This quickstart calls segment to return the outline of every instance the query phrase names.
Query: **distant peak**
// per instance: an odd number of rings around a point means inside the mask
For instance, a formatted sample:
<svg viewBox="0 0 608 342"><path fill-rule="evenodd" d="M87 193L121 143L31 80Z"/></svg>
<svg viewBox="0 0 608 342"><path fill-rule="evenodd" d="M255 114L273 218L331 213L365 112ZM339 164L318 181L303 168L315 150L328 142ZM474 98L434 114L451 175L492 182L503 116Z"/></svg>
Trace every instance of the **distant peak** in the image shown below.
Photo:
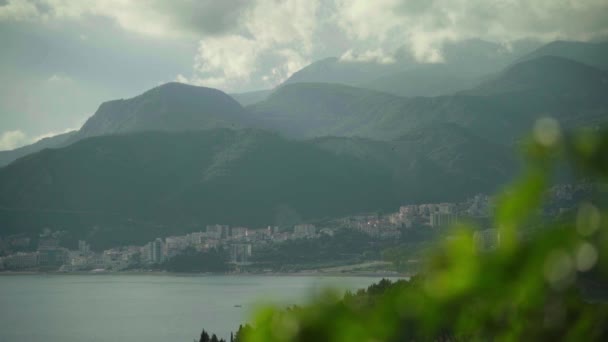
<svg viewBox="0 0 608 342"><path fill-rule="evenodd" d="M193 89L208 90L221 91L217 89L201 86L193 85L185 83L175 82L168 82L151 89L152 90L163 90L168 89L166 90L175 89Z"/></svg>
<svg viewBox="0 0 608 342"><path fill-rule="evenodd" d="M504 71L507 73L516 72L522 70L526 70L532 68L536 70L550 70L559 68L589 70L599 70L596 68L565 57L550 55L543 55L538 57L517 63L511 66ZM563 72L565 70L559 69Z"/></svg>

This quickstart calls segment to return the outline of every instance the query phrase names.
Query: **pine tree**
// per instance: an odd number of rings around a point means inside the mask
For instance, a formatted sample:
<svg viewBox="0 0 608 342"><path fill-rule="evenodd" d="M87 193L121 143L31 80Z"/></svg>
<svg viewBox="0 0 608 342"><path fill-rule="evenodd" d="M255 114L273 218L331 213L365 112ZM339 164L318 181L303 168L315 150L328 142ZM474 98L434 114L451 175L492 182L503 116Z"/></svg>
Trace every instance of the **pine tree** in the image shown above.
<svg viewBox="0 0 608 342"><path fill-rule="evenodd" d="M211 338L210 342L219 342L219 341L216 335L214 333Z"/></svg>
<svg viewBox="0 0 608 342"><path fill-rule="evenodd" d="M201 336L199 342L210 342L210 339L208 334L204 329L201 334Z"/></svg>
<svg viewBox="0 0 608 342"><path fill-rule="evenodd" d="M239 328L235 334L233 342L243 342L245 338L244 336L245 336L251 332L252 328L249 324L244 325L246 326L240 325L239 324Z"/></svg>

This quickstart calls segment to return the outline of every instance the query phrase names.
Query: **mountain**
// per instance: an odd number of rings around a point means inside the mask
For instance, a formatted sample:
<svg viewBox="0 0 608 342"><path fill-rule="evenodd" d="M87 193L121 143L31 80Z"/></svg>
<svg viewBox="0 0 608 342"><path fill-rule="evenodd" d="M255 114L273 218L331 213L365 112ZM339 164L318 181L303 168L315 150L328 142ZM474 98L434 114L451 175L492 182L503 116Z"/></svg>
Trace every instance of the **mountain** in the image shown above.
<svg viewBox="0 0 608 342"><path fill-rule="evenodd" d="M264 89L266 90L261 90L242 93L238 93L228 94L232 97L243 106L248 106L264 100L275 90L273 89Z"/></svg>
<svg viewBox="0 0 608 342"><path fill-rule="evenodd" d="M437 96L450 94L474 87L480 83L482 79L482 73L466 71L444 64L428 64L414 68L389 74L364 83L358 84L359 87L407 97L424 96Z"/></svg>
<svg viewBox="0 0 608 342"><path fill-rule="evenodd" d="M394 147L403 157L415 151L422 154L451 174L451 179L464 180L469 184L477 184L479 192L484 192L508 181L517 173L519 161L515 159L514 150L481 138L475 135L465 128L453 123L441 123L428 126L402 136L392 142Z"/></svg>
<svg viewBox="0 0 608 342"><path fill-rule="evenodd" d="M76 131L72 131L54 136L42 139L32 144L18 148L13 150L5 151L0 151L0 167L7 165L17 159L38 151L49 148L56 148L64 146L71 138L75 136Z"/></svg>
<svg viewBox="0 0 608 342"><path fill-rule="evenodd" d="M242 127L243 123L247 116L242 106L230 96L216 89L194 86L178 83L167 83L133 98L125 100L116 100L103 103L92 117L88 119L74 139L81 139L86 137L113 134L155 130L172 131L193 130L230 127Z"/></svg>
<svg viewBox="0 0 608 342"><path fill-rule="evenodd" d="M577 97L586 98L590 97L603 98L608 94L608 72L570 59L553 56L544 56L537 58L523 61L507 68L497 77L487 81L470 91L465 93L484 95L519 92L531 92L556 95L562 97Z"/></svg>
<svg viewBox="0 0 608 342"><path fill-rule="evenodd" d="M219 90L176 83L170 83L150 90L132 99L111 101L103 104L78 133L69 136L67 140L46 141L13 151L0 152L0 165L5 165L16 158L44 148L62 146L91 136L153 130L181 131L225 127L232 128L255 127L279 131L288 137L307 138L329 135L340 136L358 136L376 139L390 140L434 123L455 123L468 128L476 135L495 142L511 144L531 128L532 123L541 115L552 115L560 118L568 125L601 124L605 121L606 101L605 71L568 59L552 56L543 56L532 59L525 59L482 81L472 74L454 73L452 67L446 64L428 65L394 74L367 84L365 88L334 84L288 82L269 95L265 91L234 95L245 103L268 96L265 100L250 105L246 110L232 98ZM471 54L497 56L503 53L480 42L470 45ZM406 99L390 94L413 95L447 93L453 94L430 98L418 97ZM452 48L445 51L447 57L457 61ZM479 84L469 90L457 92L458 88ZM577 46L604 46L599 44L577 43ZM560 46L566 43L556 43L543 47ZM336 59L330 63L342 63Z"/></svg>
<svg viewBox="0 0 608 342"><path fill-rule="evenodd" d="M263 127L277 130L288 136L303 138L326 136L357 136L374 139L391 140L431 125L451 123L466 128L475 135L495 143L511 145L528 133L536 120L542 116L551 115L563 122L565 128L583 125L603 124L607 119L608 103L605 72L577 62L557 57L541 57L512 65L472 90L457 93L449 96L405 98L366 89L334 84L310 83L291 84L280 88L266 100L248 108L254 118L260 121Z"/></svg>
<svg viewBox="0 0 608 342"><path fill-rule="evenodd" d="M328 58L315 62L292 75L284 84L303 83L335 83L356 86L408 97L415 96L435 96L447 94L467 89L478 84L485 75L495 73L538 46L537 42L524 40L512 42L509 48L501 44L475 39L466 40L446 43L441 50L441 59L435 63L428 63L415 60L408 48L403 47L391 54L394 60L390 63L383 63L354 61L343 58Z"/></svg>
<svg viewBox="0 0 608 342"><path fill-rule="evenodd" d="M304 138L317 137L329 135L377 137L376 132L367 132L366 123L372 128L375 121L390 112L398 109L404 99L396 96L366 89L337 84L321 83L297 83L285 85L279 88L266 100L247 108L263 128L276 130L290 137Z"/></svg>
<svg viewBox="0 0 608 342"><path fill-rule="evenodd" d="M554 41L541 47L527 55L522 57L521 61L533 59L545 56L555 56L569 59L601 69L608 70L608 42L594 43L590 42L558 41Z"/></svg>
<svg viewBox="0 0 608 342"><path fill-rule="evenodd" d="M461 95L455 96L404 98L384 93L344 85L315 83L301 83L281 87L267 100L247 108L263 128L276 130L289 137L308 138L327 136L352 137L356 136L381 140L394 140L405 134L433 124L442 123L453 123L468 128L477 135L491 140L496 139L501 142L507 139L514 139L514 131L521 132L529 127L517 127L521 121L521 117L527 115L528 108L523 104L524 108L520 108L518 103L509 104L510 99L481 96Z"/></svg>
<svg viewBox="0 0 608 342"><path fill-rule="evenodd" d="M492 192L500 185L511 179L518 169L518 162L514 157L513 150L493 143L476 136L466 129L455 124L435 124L423 128L390 141L378 141L361 138L324 137L313 140L316 145L339 155L347 155L365 162L384 167L391 171L393 180L397 186L405 192L418 188L416 182L421 179L450 180L437 187L424 185L428 195L437 196L442 192L446 194L453 193L466 186L470 192Z"/></svg>
<svg viewBox="0 0 608 342"><path fill-rule="evenodd" d="M133 98L110 101L101 104L93 116L88 119L80 130L45 139L33 144L14 150L0 152L0 167L8 164L20 157L48 148L53 148L65 146L87 137L112 134L120 134L143 131L172 131L195 130L218 128L240 128L251 125L251 120L242 106L231 97L217 89L193 86L179 83L168 83L149 90L142 94Z"/></svg>
<svg viewBox="0 0 608 342"><path fill-rule="evenodd" d="M370 146L370 153L363 157L341 152L327 146L333 138L316 141L289 141L266 131L216 129L196 132L149 132L88 138L60 149L45 150L25 157L0 170L0 220L4 235L19 232L35 234L46 226L95 241L100 246L144 242L158 235L168 235L200 228L207 224L221 223L259 227L278 223L286 214L304 220L337 216L375 210L393 210L403 202L452 200L463 198L486 185L468 182L471 177L461 179L415 150L398 152L400 158L391 162L391 144L384 142L338 139L343 144ZM390 158L378 163L374 147Z"/></svg>
<svg viewBox="0 0 608 342"><path fill-rule="evenodd" d="M381 64L373 62L362 62L345 60L334 57L332 57L316 61L291 75L282 85L286 85L296 83L334 83L350 85L354 85L374 79L384 74L397 70L400 66L393 64Z"/></svg>

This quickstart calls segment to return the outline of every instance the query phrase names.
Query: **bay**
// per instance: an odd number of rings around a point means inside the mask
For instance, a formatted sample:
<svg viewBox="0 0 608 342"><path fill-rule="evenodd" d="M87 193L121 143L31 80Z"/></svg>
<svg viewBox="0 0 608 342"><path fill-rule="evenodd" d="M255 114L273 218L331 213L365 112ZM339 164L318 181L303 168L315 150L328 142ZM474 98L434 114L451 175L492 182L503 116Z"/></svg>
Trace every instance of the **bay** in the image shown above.
<svg viewBox="0 0 608 342"><path fill-rule="evenodd" d="M254 309L265 302L283 306L302 303L325 288L330 287L342 290L364 288L381 279L380 277L327 277L305 276L200 276L107 274L103 275L20 275L0 276L0 342L44 341L49 342L82 342L86 341L103 342L129 341L164 342L193 341L203 328L226 339L242 324L248 322Z"/></svg>

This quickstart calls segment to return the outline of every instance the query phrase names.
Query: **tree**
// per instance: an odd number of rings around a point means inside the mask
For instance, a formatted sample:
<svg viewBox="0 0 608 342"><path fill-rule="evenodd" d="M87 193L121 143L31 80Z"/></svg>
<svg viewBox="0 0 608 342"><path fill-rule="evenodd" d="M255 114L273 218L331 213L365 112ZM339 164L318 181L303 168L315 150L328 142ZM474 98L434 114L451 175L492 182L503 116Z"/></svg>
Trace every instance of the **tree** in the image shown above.
<svg viewBox="0 0 608 342"><path fill-rule="evenodd" d="M579 341L608 340L608 305L597 299L606 298L608 289L608 132L584 131L573 135L555 134L550 143L542 139L529 142L526 149L529 165L520 178L498 198L494 224L499 244L491 251L484 250L474 234L477 227L462 225L455 227L450 237L440 241L427 258L422 272L410 280L394 283L387 281L342 298L329 293L304 306L289 310L269 307L260 311L255 319L255 327L247 335L247 341L449 341L470 340L551 341L560 340ZM570 214L548 217L542 215L543 202L556 166L571 165L574 184L595 184L590 195L576 203Z"/></svg>
<svg viewBox="0 0 608 342"><path fill-rule="evenodd" d="M246 341L246 337L248 336L252 329L252 327L248 324L244 325L246 326L240 325L234 337L234 342L242 342Z"/></svg>
<svg viewBox="0 0 608 342"><path fill-rule="evenodd" d="M210 339L208 334L204 329L201 334L201 336L199 342L210 342Z"/></svg>

